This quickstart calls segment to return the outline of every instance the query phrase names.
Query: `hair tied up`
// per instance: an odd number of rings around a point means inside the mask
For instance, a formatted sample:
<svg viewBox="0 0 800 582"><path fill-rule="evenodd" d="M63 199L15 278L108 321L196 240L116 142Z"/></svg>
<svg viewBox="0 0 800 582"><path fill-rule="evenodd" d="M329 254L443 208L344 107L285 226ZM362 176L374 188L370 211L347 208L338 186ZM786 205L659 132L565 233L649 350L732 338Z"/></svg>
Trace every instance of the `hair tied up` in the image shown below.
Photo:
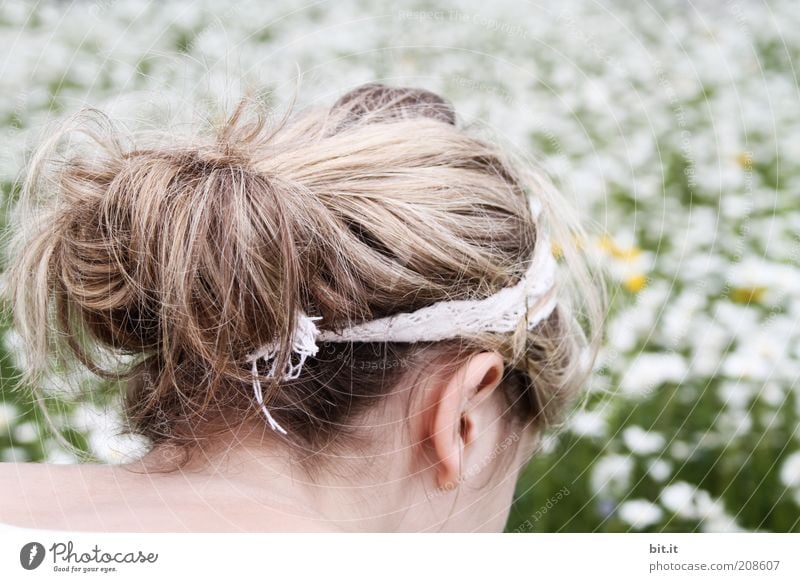
<svg viewBox="0 0 800 582"><path fill-rule="evenodd" d="M341 131L358 123L384 123L392 121L419 118L426 118L440 121L454 126L456 122L455 111L451 103L435 93L424 89L404 87L393 87L375 83L360 86L346 93L336 101L331 109L342 117L336 131Z"/></svg>
<svg viewBox="0 0 800 582"><path fill-rule="evenodd" d="M493 144L456 126L456 114L447 100L427 90L370 84L345 93L332 107L314 107L270 123L260 103L248 98L218 125L185 139L149 133L123 139L104 115L90 109L69 121L33 155L19 201L7 286L29 366L25 380L35 385L42 374L79 361L96 373L124 384L127 417L133 431L155 440L194 446L214 432L272 411L267 420L317 452L340 436L365 436L363 414L402 380L413 382L429 363L456 362L477 350L495 350L503 356L509 373L504 385L514 417L551 427L586 378L579 353L586 335L578 322L586 322L597 356L605 298L601 280L572 241L587 240L569 206L543 177ZM537 246L547 240L536 235L542 219L560 248L559 298L553 313L534 327L513 333L489 331L439 342L326 342L323 356L295 333L304 313L321 317L320 333L334 332L402 313L413 313L441 302L486 298L520 281ZM75 131L91 138L84 148L55 148ZM529 194L543 203L534 215Z"/></svg>

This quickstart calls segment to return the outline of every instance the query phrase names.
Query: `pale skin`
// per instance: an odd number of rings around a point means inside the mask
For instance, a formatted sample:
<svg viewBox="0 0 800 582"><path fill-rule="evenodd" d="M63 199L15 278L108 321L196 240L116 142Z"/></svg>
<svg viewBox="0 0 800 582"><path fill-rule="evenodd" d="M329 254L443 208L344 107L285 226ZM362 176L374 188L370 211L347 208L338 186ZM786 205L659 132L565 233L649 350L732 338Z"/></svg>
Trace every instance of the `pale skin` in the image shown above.
<svg viewBox="0 0 800 582"><path fill-rule="evenodd" d="M535 438L530 430L514 429L500 417L505 403L498 387L503 373L503 358L493 351L475 354L452 374L428 381L409 416L403 389L394 391L366 422L375 435L369 451L358 450L311 477L292 458L272 432L243 426L218 439L193 464L175 472L155 472L170 455L168 447L156 447L139 461L121 465L56 465L25 463L0 463L0 523L47 529L86 531L170 532L415 531L501 532L506 522L519 469L531 453Z"/></svg>

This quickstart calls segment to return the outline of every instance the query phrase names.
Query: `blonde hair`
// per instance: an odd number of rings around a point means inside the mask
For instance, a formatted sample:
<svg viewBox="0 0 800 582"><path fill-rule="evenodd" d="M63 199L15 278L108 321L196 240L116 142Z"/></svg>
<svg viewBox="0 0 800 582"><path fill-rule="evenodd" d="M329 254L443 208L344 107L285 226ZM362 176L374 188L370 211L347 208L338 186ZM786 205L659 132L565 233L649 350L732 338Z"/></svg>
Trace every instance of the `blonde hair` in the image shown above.
<svg viewBox="0 0 800 582"><path fill-rule="evenodd" d="M585 236L583 227L554 188L534 168L512 159L496 145L459 128L451 104L429 91L372 84L353 89L329 108L313 108L278 123L269 123L262 106L246 98L220 126L182 142L171 135L126 147L110 121L98 111L84 111L48 140L32 159L20 202L20 229L14 241L9 286L16 324L28 352L28 379L35 383L51 363L75 357L98 375L124 381L131 429L152 439L192 447L221 415L243 420L259 413L252 398L246 354L278 337L282 345L279 361L290 357L290 335L298 308L321 317L329 329L415 309L440 301L484 297L520 280L544 226L558 243L562 266L558 308L535 329L465 338L434 343L394 344L329 343L307 363L300 379L279 383L264 377L265 401L293 442L318 449L345 435L361 437L356 419L401 380L435 362L455 361L479 350L496 350L505 357L509 416L543 429L555 424L589 375L598 349L606 291L577 242ZM89 136L93 146L55 157L59 144L74 130ZM541 225L533 218L530 196L542 202ZM130 363L109 365L108 353L128 356Z"/></svg>

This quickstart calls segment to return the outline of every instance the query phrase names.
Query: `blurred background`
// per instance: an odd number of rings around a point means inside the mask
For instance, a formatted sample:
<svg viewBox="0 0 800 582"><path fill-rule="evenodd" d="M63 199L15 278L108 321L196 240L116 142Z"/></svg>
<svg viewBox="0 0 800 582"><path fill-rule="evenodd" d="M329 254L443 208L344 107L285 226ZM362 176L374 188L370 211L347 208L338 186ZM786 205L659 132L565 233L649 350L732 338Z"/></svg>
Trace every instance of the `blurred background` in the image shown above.
<svg viewBox="0 0 800 582"><path fill-rule="evenodd" d="M611 304L606 345L586 399L523 474L507 531L800 531L800 327L800 105L796 66L800 49L800 12L794 2L729 0L624 2L577 0L534 3L511 1L391 2L348 0L244 2L115 0L31 3L0 2L0 173L3 236L16 227L7 215L27 156L49 120L91 104L136 129L215 113L235 102L246 84L263 88L263 99L286 105L299 85L300 103L330 102L356 84L372 81L428 87L451 98L464 122L484 125L515 148L536 158L563 192L603 234L583 243L602 257L610 273ZM102 462L120 462L144 450L148 443L122 433L117 391L113 385L90 400L75 397L75 387L97 381L76 371L71 379L51 378L44 387L52 420L69 443ZM0 460L71 463L79 457L56 439L27 393L16 388L18 372L24 364L6 309L3 314L0 359Z"/></svg>

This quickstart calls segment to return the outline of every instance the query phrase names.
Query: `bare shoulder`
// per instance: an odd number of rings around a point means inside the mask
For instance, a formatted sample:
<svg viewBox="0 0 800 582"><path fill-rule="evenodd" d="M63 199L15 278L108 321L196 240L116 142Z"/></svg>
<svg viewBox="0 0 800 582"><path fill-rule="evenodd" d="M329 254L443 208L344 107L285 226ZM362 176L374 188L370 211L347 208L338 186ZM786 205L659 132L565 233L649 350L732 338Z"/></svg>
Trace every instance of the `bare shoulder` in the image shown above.
<svg viewBox="0 0 800 582"><path fill-rule="evenodd" d="M103 487L107 478L103 476L104 468L84 465L65 465L34 463L0 463L0 522L27 527L58 528L68 526L71 520L86 507L98 487Z"/></svg>
<svg viewBox="0 0 800 582"><path fill-rule="evenodd" d="M265 531L265 527L281 531L291 527L285 520L286 511L274 511L247 488L237 489L230 475L218 478L193 472L162 473L145 471L146 467L133 464L126 466L96 465L88 464L62 465L27 463L0 463L0 523L30 528L53 530L151 532L226 531Z"/></svg>
<svg viewBox="0 0 800 582"><path fill-rule="evenodd" d="M36 495L40 489L44 489L43 485L46 481L53 480L63 477L64 466L33 463L24 463L2 462L0 466L0 491L3 495L0 499L0 508L4 508L8 505L12 505L30 495Z"/></svg>
<svg viewBox="0 0 800 582"><path fill-rule="evenodd" d="M191 531L206 512L195 491L174 476L147 473L136 464L125 466L90 464L61 465L29 463L0 463L0 522L16 526L60 530L91 531Z"/></svg>
<svg viewBox="0 0 800 582"><path fill-rule="evenodd" d="M36 515L39 511L46 510L48 505L53 502L57 482L62 481L65 472L61 466L31 463L0 463L0 522L9 523L13 525L31 525L36 519Z"/></svg>

